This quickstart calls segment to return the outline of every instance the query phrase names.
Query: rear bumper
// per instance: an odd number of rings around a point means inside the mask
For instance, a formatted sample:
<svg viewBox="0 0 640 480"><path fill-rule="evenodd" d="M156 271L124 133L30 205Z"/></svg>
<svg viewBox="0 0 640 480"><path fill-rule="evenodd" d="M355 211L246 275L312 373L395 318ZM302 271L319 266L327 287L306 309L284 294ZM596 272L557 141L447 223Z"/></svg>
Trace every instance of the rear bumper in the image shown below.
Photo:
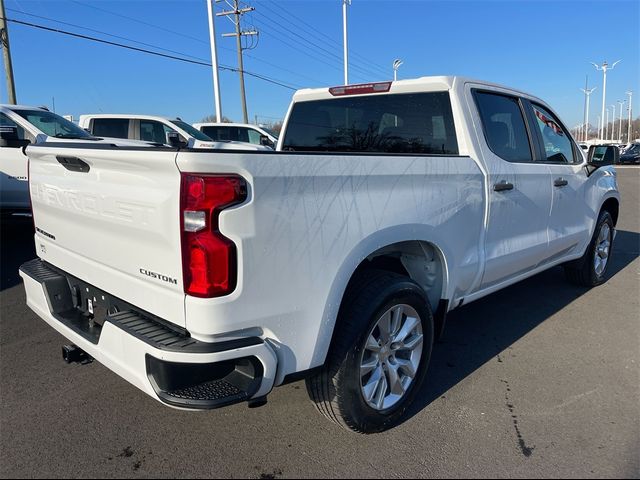
<svg viewBox="0 0 640 480"><path fill-rule="evenodd" d="M137 310L99 290L37 259L21 266L20 274L24 281L27 305L53 328L96 360L154 398L173 407L191 409L210 409L265 396L273 387L277 366L277 357L269 344L256 336L230 342L206 343L193 340L187 332ZM112 307L117 305L119 313L104 312L103 318L98 318L98 309L94 321L90 321L90 315L82 310L86 305L86 291L91 299L96 297Z"/></svg>

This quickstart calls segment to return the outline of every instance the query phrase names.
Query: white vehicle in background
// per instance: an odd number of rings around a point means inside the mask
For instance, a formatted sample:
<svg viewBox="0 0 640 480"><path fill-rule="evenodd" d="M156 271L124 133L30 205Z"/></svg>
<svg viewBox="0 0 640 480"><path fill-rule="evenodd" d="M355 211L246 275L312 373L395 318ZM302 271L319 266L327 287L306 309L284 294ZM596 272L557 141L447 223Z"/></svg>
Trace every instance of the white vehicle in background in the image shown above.
<svg viewBox="0 0 640 480"><path fill-rule="evenodd" d="M27 178L27 157L24 152L24 148L29 144L52 142L62 143L69 142L74 143L81 142L104 143L142 147L151 146L144 143L125 140L97 138L66 119L42 107L37 107L18 105L0 105L0 208L3 216L30 215L30 205Z"/></svg>
<svg viewBox="0 0 640 480"><path fill-rule="evenodd" d="M278 135L271 130L263 126L250 124L236 123L216 123L207 122L203 123L193 123L194 127L212 139L218 141L234 141L245 142L257 145L264 145L269 147L275 149L278 141Z"/></svg>
<svg viewBox="0 0 640 480"><path fill-rule="evenodd" d="M182 148L196 148L244 150L265 150L266 147L245 143L226 141L215 141L205 134L179 118L171 118L159 116L124 114L86 114L79 117L79 126L94 135L138 140Z"/></svg>

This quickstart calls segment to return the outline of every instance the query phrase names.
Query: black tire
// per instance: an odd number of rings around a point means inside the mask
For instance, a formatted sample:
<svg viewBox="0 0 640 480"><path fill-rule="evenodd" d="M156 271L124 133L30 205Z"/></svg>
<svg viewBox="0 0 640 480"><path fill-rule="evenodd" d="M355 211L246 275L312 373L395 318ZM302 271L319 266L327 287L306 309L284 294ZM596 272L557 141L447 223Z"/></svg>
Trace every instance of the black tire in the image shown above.
<svg viewBox="0 0 640 480"><path fill-rule="evenodd" d="M413 401L424 380L431 354L434 334L434 323L428 300L422 288L408 277L385 271L369 270L352 281L341 306L333 339L324 367L318 374L306 380L307 392L321 414L344 428L363 434L380 432L395 426ZM386 410L376 410L367 404L361 391L360 360L368 336L382 314L395 304L406 304L414 308L420 317L423 335L422 354L414 379L402 398L394 405Z"/></svg>
<svg viewBox="0 0 640 480"><path fill-rule="evenodd" d="M606 274L611 262L611 255L613 247L613 240L614 226L613 219L609 211L603 209L600 213L592 239L583 256L579 259L569 263L564 266L566 278L571 282L578 285L588 287L593 287L602 284L606 279ZM598 274L594 266L594 262L597 249L597 240L602 228L605 224L610 227L611 235L608 259L605 268L602 273Z"/></svg>

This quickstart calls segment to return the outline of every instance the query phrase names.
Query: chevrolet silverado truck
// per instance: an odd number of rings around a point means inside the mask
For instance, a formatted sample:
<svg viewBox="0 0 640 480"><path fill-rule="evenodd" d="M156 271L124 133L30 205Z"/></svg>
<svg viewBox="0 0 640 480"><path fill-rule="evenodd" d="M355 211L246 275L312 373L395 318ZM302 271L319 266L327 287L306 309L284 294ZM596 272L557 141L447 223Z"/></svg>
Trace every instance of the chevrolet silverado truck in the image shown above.
<svg viewBox="0 0 640 480"><path fill-rule="evenodd" d="M95 145L48 144L28 146L37 258L21 266L28 306L71 343L62 350L67 361L97 360L160 402L181 409L203 410L246 401L252 406L261 405L272 388L304 377L309 395L321 413L343 427L361 433L380 432L398 423L424 383L434 341L441 334L449 311L557 265L562 265L569 280L592 288L606 280L620 203L612 147L591 147L587 159L557 115L543 100L513 89L458 77L428 77L420 79L302 90L294 95L276 151L237 151L164 147L149 149Z"/></svg>

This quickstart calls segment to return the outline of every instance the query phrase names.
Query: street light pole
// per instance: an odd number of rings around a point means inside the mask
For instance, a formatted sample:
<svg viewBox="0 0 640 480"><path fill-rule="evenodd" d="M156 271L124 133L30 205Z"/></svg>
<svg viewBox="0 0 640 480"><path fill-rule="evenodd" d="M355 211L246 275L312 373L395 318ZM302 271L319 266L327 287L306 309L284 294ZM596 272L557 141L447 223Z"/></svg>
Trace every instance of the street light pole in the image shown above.
<svg viewBox="0 0 640 480"><path fill-rule="evenodd" d="M348 46L347 23L347 6L351 4L351 0L343 0L343 31L344 67L344 84L347 85L349 84L348 77Z"/></svg>
<svg viewBox="0 0 640 480"><path fill-rule="evenodd" d="M606 141L608 140L609 132L609 110L607 107L606 112L606 131L603 127L603 132L605 133L605 137L602 139Z"/></svg>
<svg viewBox="0 0 640 480"><path fill-rule="evenodd" d="M612 69L622 60L615 61L609 68L609 66L606 61L600 66L592 62L591 62L597 70L603 70L603 84L602 107L602 117L604 118L605 107L606 103L606 81L607 71ZM604 131L604 127L599 134L602 139ZM607 126L608 128L608 123Z"/></svg>
<svg viewBox="0 0 640 480"><path fill-rule="evenodd" d="M399 68L403 63L403 61L399 59L395 59L393 63L394 77L394 81L398 80L397 79L397 72Z"/></svg>
<svg viewBox="0 0 640 480"><path fill-rule="evenodd" d="M625 93L629 96L628 105L628 126L627 139L627 143L631 144L631 129L632 107L632 91L628 91Z"/></svg>
<svg viewBox="0 0 640 480"><path fill-rule="evenodd" d="M622 135L621 131L622 125L622 110L623 104L626 102L623 100L618 100L617 103L618 103L620 107L619 118L619 126L618 135L617 139L619 143L622 142Z"/></svg>
<svg viewBox="0 0 640 480"><path fill-rule="evenodd" d="M588 139L589 112L590 95L597 88L595 87L591 89L587 89L585 84L585 89L581 89L582 92L584 92L586 98L586 102L584 120L584 137L583 141L587 141Z"/></svg>
<svg viewBox="0 0 640 480"><path fill-rule="evenodd" d="M616 108L615 104L614 104L610 106L612 109L612 121L611 136L610 140L613 141L614 141L615 129L615 116Z"/></svg>
<svg viewBox="0 0 640 480"><path fill-rule="evenodd" d="M222 122L221 101L220 94L219 77L217 55L214 18L213 11L213 0L206 0L208 13L210 41L212 64L212 69L214 92L214 98L216 118L216 122Z"/></svg>

